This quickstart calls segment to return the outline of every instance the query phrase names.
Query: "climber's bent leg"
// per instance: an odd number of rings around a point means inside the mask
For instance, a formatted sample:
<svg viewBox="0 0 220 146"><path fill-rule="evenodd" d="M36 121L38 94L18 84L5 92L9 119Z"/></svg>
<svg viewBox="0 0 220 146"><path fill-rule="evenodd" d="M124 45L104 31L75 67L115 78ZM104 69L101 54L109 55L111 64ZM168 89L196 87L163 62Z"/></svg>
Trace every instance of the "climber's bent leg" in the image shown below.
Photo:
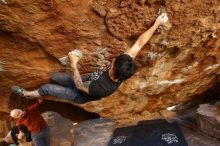
<svg viewBox="0 0 220 146"><path fill-rule="evenodd" d="M52 80L53 81L54 81L60 85L67 87L75 87L75 84L72 78L72 76L66 73L54 73L51 78Z"/></svg>
<svg viewBox="0 0 220 146"><path fill-rule="evenodd" d="M83 98L81 91L80 92L77 88L65 87L59 85L51 84L46 84L42 86L41 86L38 91L40 96L47 96L49 95L57 97L60 99L63 99L73 101L79 103L83 103L86 101Z"/></svg>
<svg viewBox="0 0 220 146"><path fill-rule="evenodd" d="M72 88L76 87L74 82L72 78L72 75L65 73L54 73L53 75L52 73L51 80L56 82L57 84L67 87L74 87ZM81 78L83 82L86 81L90 80L89 79L89 75L87 74L88 75L83 75Z"/></svg>

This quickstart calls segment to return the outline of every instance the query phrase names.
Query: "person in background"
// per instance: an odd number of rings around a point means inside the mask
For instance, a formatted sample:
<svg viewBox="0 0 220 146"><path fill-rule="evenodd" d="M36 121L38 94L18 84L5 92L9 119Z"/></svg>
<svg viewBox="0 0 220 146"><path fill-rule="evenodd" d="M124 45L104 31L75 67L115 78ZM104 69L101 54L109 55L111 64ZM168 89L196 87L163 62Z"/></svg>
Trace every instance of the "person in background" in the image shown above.
<svg viewBox="0 0 220 146"><path fill-rule="evenodd" d="M12 117L17 120L17 126L25 125L31 133L32 143L33 141L34 146L50 146L50 130L42 116L39 111L39 107L42 102L43 102L42 100L38 100L34 105L32 105L25 110L17 109L13 109L10 113L11 117Z"/></svg>
<svg viewBox="0 0 220 146"><path fill-rule="evenodd" d="M28 131L27 127L24 125L20 125L19 127L17 126L12 127L11 131L10 131L4 139L5 142L9 144L7 145L12 144L19 145L20 143L29 142L31 141L31 135L30 131Z"/></svg>

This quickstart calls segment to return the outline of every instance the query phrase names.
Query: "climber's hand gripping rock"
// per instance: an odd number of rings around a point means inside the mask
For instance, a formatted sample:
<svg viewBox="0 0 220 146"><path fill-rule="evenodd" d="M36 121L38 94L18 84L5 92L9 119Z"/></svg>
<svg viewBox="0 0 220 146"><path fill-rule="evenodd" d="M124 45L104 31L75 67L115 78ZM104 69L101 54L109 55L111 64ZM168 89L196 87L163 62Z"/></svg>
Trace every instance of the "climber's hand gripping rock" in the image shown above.
<svg viewBox="0 0 220 146"><path fill-rule="evenodd" d="M164 24L168 21L168 17L166 13L163 13L159 16L158 17L155 22L155 25L159 26L160 25Z"/></svg>

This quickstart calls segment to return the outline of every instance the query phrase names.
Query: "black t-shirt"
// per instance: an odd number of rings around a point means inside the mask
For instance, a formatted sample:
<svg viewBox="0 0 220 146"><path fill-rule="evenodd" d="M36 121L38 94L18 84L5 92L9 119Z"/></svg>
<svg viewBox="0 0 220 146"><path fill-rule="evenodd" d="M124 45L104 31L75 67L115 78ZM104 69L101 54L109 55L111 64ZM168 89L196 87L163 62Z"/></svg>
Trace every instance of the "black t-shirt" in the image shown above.
<svg viewBox="0 0 220 146"><path fill-rule="evenodd" d="M116 82L110 79L109 73L108 72L110 68L110 66L108 66L105 71L101 72L94 80L93 79L89 85L89 95L99 98L108 96L109 95L110 95L120 86L121 82Z"/></svg>

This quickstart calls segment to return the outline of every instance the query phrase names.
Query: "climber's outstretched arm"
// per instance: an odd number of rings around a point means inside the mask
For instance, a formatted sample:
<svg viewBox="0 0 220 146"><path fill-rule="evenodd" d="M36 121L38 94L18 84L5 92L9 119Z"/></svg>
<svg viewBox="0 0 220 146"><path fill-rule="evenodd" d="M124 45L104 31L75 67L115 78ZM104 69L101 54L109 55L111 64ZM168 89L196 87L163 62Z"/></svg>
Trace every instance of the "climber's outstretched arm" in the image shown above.
<svg viewBox="0 0 220 146"><path fill-rule="evenodd" d="M70 59L72 69L73 75L73 79L75 84L77 88L78 89L86 93L87 93L89 92L88 87L84 86L84 85L81 78L80 74L77 67L77 63L79 59L79 58L70 52L68 55Z"/></svg>
<svg viewBox="0 0 220 146"><path fill-rule="evenodd" d="M149 40L152 36L156 29L162 24L166 22L168 18L165 13L164 13L160 15L156 20L153 26L141 35L135 43L126 53L127 54L131 56L133 58L135 58L138 53L141 49Z"/></svg>

